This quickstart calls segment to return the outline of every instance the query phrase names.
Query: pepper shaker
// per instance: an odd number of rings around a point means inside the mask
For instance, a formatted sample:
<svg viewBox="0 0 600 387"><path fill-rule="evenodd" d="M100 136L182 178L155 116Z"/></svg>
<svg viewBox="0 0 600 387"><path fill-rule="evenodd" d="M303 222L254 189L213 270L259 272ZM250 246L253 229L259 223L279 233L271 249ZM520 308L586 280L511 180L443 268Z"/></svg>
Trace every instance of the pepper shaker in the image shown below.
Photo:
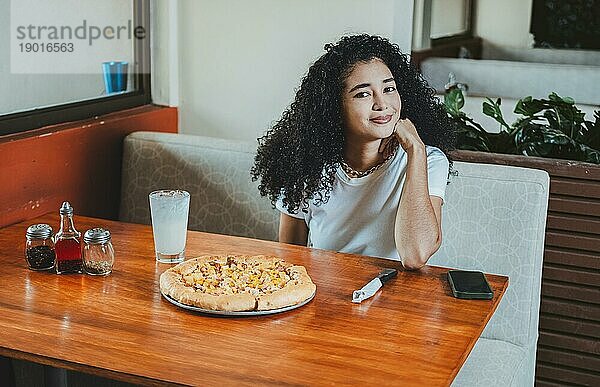
<svg viewBox="0 0 600 387"><path fill-rule="evenodd" d="M25 258L30 269L38 271L52 269L55 264L55 253L52 228L47 224L36 224L29 226L26 232Z"/></svg>

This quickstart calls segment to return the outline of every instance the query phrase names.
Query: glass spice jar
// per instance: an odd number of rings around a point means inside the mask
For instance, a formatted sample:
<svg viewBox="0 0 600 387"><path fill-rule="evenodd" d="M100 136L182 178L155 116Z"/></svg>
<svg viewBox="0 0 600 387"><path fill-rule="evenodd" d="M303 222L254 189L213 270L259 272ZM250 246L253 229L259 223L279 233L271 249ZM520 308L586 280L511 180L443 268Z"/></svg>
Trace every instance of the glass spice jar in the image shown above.
<svg viewBox="0 0 600 387"><path fill-rule="evenodd" d="M111 236L110 231L102 228L95 228L86 231L83 238L84 243L83 252L83 266L85 273L92 275L107 275L111 273L114 263L114 250L111 241Z"/></svg>
<svg viewBox="0 0 600 387"><path fill-rule="evenodd" d="M51 269L54 267L56 258L53 237L53 229L47 224L35 224L28 227L26 234L25 256L29 269L38 271Z"/></svg>

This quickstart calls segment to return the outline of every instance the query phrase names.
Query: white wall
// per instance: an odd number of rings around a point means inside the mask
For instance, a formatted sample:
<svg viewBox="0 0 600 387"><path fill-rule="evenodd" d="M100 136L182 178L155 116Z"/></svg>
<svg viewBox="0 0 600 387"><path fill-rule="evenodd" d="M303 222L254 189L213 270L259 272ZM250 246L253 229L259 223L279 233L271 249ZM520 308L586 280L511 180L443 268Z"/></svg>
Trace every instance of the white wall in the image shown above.
<svg viewBox="0 0 600 387"><path fill-rule="evenodd" d="M532 7L532 0L476 0L475 9L475 25L474 34L495 45L503 46L527 48L532 47L533 41L533 36L529 32Z"/></svg>
<svg viewBox="0 0 600 387"><path fill-rule="evenodd" d="M255 140L277 119L292 100L295 89L311 63L322 54L324 44L336 41L342 34L365 32L389 37L406 51L410 51L413 5L412 0L376 0L372 1L354 0L309 0L297 1L263 0L248 1L242 0L182 0L177 2L178 10L178 38L179 64L171 63L179 69L178 93L180 118L180 132L218 137ZM163 69L154 75L154 81L163 84L170 70ZM160 97L164 100L164 89Z"/></svg>

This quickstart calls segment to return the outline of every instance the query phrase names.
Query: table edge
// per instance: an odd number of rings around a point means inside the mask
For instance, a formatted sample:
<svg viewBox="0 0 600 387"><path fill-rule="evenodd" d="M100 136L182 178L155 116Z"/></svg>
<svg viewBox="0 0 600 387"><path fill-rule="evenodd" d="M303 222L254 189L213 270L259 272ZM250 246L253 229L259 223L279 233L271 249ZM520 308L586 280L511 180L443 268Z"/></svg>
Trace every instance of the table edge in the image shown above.
<svg viewBox="0 0 600 387"><path fill-rule="evenodd" d="M131 374L82 364L31 353L0 346L0 356L4 356L13 359L22 360L31 362L42 365L47 366L80 372L113 380L142 385L155 386L188 386L174 382L170 382Z"/></svg>

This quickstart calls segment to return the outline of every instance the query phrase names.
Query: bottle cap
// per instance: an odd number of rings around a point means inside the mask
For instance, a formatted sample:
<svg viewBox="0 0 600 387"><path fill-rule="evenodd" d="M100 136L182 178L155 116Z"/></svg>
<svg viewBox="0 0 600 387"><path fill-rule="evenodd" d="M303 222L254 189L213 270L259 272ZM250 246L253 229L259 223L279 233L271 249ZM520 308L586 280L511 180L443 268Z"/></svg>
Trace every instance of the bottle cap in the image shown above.
<svg viewBox="0 0 600 387"><path fill-rule="evenodd" d="M64 201L66 202L63 202L59 212L60 212L61 215L72 215L73 213L73 209L68 201Z"/></svg>
<svg viewBox="0 0 600 387"><path fill-rule="evenodd" d="M46 224L36 224L29 226L26 232L26 236L29 238L34 238L43 239L48 238L52 235L53 231L50 225Z"/></svg>
<svg viewBox="0 0 600 387"><path fill-rule="evenodd" d="M90 244L98 244L105 243L111 240L111 236L110 231L102 228L92 228L94 229L87 230L84 235L83 239L85 243Z"/></svg>

